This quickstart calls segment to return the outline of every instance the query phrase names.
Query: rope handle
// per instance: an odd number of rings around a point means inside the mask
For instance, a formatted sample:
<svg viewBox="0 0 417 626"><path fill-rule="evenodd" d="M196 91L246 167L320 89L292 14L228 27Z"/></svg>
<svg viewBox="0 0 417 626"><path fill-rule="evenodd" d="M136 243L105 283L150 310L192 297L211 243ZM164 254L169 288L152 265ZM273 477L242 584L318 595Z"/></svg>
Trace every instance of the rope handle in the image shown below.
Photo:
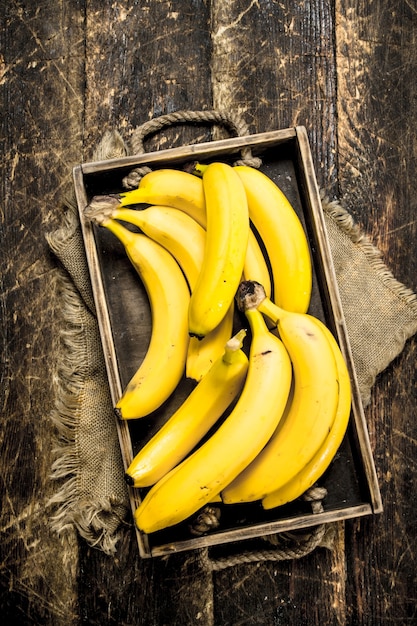
<svg viewBox="0 0 417 626"><path fill-rule="evenodd" d="M202 549L199 556L201 563L211 571L219 571L235 565L269 561L278 561L299 559L309 554L322 544L328 526L323 523L311 528L307 528L301 536L296 533L286 532L261 537L265 542L270 544L270 549L258 549L254 551L246 551L234 555L215 558L210 557L207 548ZM213 506L205 509L197 518L190 529L193 535L201 535L219 527L220 511ZM323 513L323 501L327 494L327 490L322 487L314 486L305 492L302 499L311 504L313 514Z"/></svg>
<svg viewBox="0 0 417 626"><path fill-rule="evenodd" d="M240 117L232 113L218 110L196 111L183 110L174 112L154 118L135 128L132 133L131 139L132 153L138 155L146 153L144 142L147 137L158 132L164 128L180 124L212 124L219 125L226 129L231 136L237 136L241 137L249 134L248 128L244 120ZM132 170L123 180L123 186L127 189L132 189L137 187L142 177L147 173L151 171L150 167L144 166ZM241 158L235 163L236 165L243 164L258 168L261 166L261 159L253 157L251 149L248 146L241 149Z"/></svg>

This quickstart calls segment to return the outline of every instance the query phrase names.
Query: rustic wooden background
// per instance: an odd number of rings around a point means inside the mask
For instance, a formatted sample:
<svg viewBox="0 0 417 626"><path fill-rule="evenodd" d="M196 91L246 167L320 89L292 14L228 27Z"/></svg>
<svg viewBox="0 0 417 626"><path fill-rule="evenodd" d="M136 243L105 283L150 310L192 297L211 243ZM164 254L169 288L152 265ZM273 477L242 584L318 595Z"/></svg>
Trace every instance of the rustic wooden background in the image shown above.
<svg viewBox="0 0 417 626"><path fill-rule="evenodd" d="M65 545L50 532L45 504L55 489L49 479L53 430L49 416L54 402L52 373L56 352L60 304L53 284L57 269L45 243L45 234L60 223L62 196L69 187L72 166L87 159L105 129L117 128L127 137L134 126L156 116L181 109L229 109L241 113L253 133L304 124L309 134L319 185L341 199L378 246L396 277L416 292L417 64L417 0L38 0L6 0L1 3L0 57L2 166L1 223L1 407L1 612L3 624L62 626L105 624L166 626L381 625L417 624L416 477L417 440L415 367L417 342L411 338L401 355L379 376L366 414L385 508L383 515L338 524L334 550L319 549L300 561L241 565L210 575L190 553L145 563L138 558L134 533L127 533L114 559L72 537ZM148 149L210 139L209 129L177 127L149 141Z"/></svg>

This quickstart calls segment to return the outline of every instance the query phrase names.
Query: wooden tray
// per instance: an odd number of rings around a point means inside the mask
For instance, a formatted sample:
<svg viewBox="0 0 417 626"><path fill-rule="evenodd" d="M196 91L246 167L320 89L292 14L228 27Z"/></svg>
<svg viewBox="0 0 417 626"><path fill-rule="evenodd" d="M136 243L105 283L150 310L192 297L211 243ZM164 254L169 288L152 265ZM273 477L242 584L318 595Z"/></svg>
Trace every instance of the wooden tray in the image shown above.
<svg viewBox="0 0 417 626"><path fill-rule="evenodd" d="M150 313L146 292L116 238L104 228L97 228L84 218L83 210L93 196L123 191L122 180L134 167L146 165L153 169L168 167L182 169L185 164L193 160L208 161L219 160L232 163L239 158L242 150L249 147L254 155L262 158L262 170L281 187L304 223L311 249L314 275L312 300L309 312L323 320L336 335L349 367L353 389L353 398L350 424L344 441L332 464L319 483L329 492L323 503L323 513L313 514L309 505L301 500L266 512L259 503L218 506L221 512L219 528L200 537L193 536L189 530L190 520L169 529L148 535L136 530L141 557L159 556L174 552L240 541L328 522L382 512L381 499L340 300L306 131L304 126L282 130L165 150L142 155L82 164L74 168L74 181L86 253L97 311L98 320L112 399L115 404L123 389L144 357L150 336ZM151 417L129 422L116 420L123 461L126 469L136 453L183 400L191 388L190 382L184 379L168 402ZM143 495L142 490L130 488L132 512L136 509Z"/></svg>

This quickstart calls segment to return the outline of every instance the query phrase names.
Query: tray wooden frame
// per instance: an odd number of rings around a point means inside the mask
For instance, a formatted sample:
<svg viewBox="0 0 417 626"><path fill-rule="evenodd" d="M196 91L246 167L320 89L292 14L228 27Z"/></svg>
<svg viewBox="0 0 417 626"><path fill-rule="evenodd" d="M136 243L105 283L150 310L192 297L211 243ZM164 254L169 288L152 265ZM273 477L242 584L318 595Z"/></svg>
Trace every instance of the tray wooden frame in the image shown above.
<svg viewBox="0 0 417 626"><path fill-rule="evenodd" d="M253 154L260 157L283 150L292 154L297 180L297 186L304 217L308 222L309 236L314 238L315 260L320 276L320 288L330 325L337 338L348 365L353 387L353 402L350 428L354 452L360 471L359 481L364 495L363 500L318 513L304 513L281 517L277 508L277 518L196 537L184 538L154 542L153 538L136 529L140 555L144 558L164 555L174 552L251 539L258 537L382 512L382 502L363 409L336 280L306 128L298 126L293 128L198 144L116 159L80 164L73 169L73 177L82 231L95 302L100 333L112 400L115 404L123 391L119 368L119 359L113 338L113 332L106 292L103 282L103 269L93 225L84 218L83 211L93 192L100 193L99 184L110 176L112 180L120 180L120 192L122 179L132 168L146 165L151 168L166 167L181 167L187 161L232 160L238 158L242 150L250 148ZM129 424L116 419L117 430L125 469L133 457L133 450ZM140 502L139 490L129 489L132 512L136 509Z"/></svg>

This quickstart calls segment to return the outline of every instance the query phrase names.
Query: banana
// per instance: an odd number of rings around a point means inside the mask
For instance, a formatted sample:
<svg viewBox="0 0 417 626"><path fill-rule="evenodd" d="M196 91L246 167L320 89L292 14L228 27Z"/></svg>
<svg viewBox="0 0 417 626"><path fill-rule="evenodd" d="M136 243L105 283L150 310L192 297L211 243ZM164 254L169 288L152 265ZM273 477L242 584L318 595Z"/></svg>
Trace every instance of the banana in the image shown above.
<svg viewBox="0 0 417 626"><path fill-rule="evenodd" d="M282 420L271 439L254 461L229 485L222 492L222 500L228 504L260 500L292 479L313 457L323 444L330 431L336 416L339 400L340 381L333 350L327 337L311 315L283 311L264 296L264 291L260 285L249 282L241 285L239 295L243 300L248 293L247 305L256 306L259 311L277 323L279 335L290 355L294 376L294 389L292 403L285 420ZM257 293L261 302L256 304Z"/></svg>
<svg viewBox="0 0 417 626"><path fill-rule="evenodd" d="M348 426L351 409L351 383L345 360L335 339L331 332L320 320L316 320L327 337L333 350L340 384L339 397L339 402L334 422L329 434L318 451L308 463L291 479L281 487L265 496L262 501L263 509L269 509L281 506L298 498L313 485L327 470L335 456L343 440Z"/></svg>
<svg viewBox="0 0 417 626"><path fill-rule="evenodd" d="M280 339L268 330L262 315L258 310L252 309L246 313L251 330L248 373L243 389L232 411L214 433L193 453L167 474L151 488L135 512L135 522L142 531L150 533L181 522L218 496L219 492L237 476L259 453L273 433L284 412L291 385L292 374L289 356Z"/></svg>
<svg viewBox="0 0 417 626"><path fill-rule="evenodd" d="M184 211L205 228L206 222L204 193L202 180L190 173L180 170L165 168L147 173L141 180L138 188L118 195L119 202L124 206L143 203L170 206Z"/></svg>
<svg viewBox="0 0 417 626"><path fill-rule="evenodd" d="M310 302L312 286L312 266L308 241L302 223L286 197L280 189L270 178L260 171L248 166L240 165L234 167L245 188L248 201L249 215L265 246L271 266L274 292L273 298L275 302L285 310L303 313L307 312Z"/></svg>
<svg viewBox="0 0 417 626"><path fill-rule="evenodd" d="M207 166L203 174L203 184L205 197L207 222L205 253L200 275L191 296L189 310L189 332L191 336L204 337L218 325L227 313L233 300L243 272L250 230L247 201L243 185L232 167L224 163L215 162Z"/></svg>
<svg viewBox="0 0 417 626"><path fill-rule="evenodd" d="M169 206L152 205L142 210L135 210L121 207L117 207L111 211L109 217L135 225L144 233L164 247L174 256L184 273L191 290L193 288L198 278L203 260L206 235L204 228L183 211Z"/></svg>
<svg viewBox="0 0 417 626"><path fill-rule="evenodd" d="M186 363L186 377L198 382L202 379L209 370L213 364L223 353L225 344L231 337L233 332L234 314L234 302L232 302L227 313L220 323L202 339L195 337L190 337Z"/></svg>
<svg viewBox="0 0 417 626"><path fill-rule="evenodd" d="M241 349L246 332L242 329L226 343L223 354L214 364L177 410L162 427L137 454L126 471L126 480L132 487L146 487L154 484L184 459L223 414L242 389L248 369L248 358Z"/></svg>
<svg viewBox="0 0 417 626"><path fill-rule="evenodd" d="M152 317L152 326L150 342L144 360L129 382L115 408L116 414L122 419L139 418L148 415L160 407L176 388L184 372L189 341L187 320L190 294L186 280L178 264L169 252L146 235L132 232L118 222L97 213L94 220L110 231L121 241L132 264L138 273L148 294ZM89 216L93 218L90 206Z"/></svg>

